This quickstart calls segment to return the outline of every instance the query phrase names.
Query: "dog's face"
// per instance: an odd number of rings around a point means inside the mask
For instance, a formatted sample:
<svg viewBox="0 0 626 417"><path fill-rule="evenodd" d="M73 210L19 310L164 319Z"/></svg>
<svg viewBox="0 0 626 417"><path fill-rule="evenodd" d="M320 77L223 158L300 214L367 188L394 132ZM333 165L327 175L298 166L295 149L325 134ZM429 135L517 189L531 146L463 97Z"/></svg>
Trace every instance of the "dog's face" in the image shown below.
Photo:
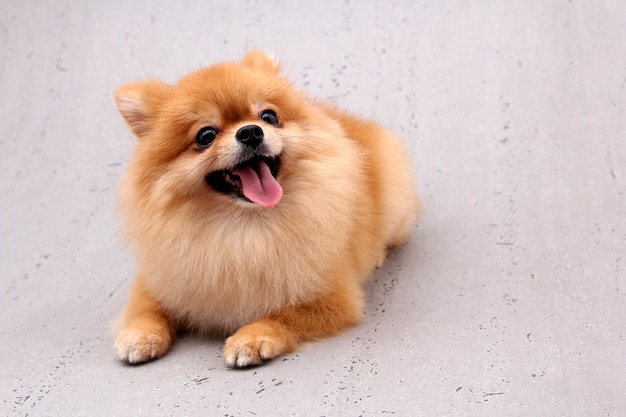
<svg viewBox="0 0 626 417"><path fill-rule="evenodd" d="M194 72L173 86L156 81L131 83L120 88L116 94L118 108L139 140L132 169L136 170L136 187L150 199L159 199L161 203L170 203L177 200L195 201L201 204L235 204L245 207L273 207L281 201L284 183L289 181L290 169L304 153L311 157L311 147L298 145L311 140L319 114L312 114L305 101L279 73L280 69L272 59L260 52L250 52L242 62L221 64Z"/></svg>

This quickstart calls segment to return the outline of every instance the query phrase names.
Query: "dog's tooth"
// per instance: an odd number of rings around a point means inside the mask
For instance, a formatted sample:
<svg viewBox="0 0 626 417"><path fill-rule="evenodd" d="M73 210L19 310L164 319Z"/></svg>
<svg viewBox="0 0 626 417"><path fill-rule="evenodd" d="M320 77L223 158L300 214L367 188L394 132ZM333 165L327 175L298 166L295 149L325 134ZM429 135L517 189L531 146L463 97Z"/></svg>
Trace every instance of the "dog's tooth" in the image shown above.
<svg viewBox="0 0 626 417"><path fill-rule="evenodd" d="M223 177L226 183L227 183L232 186L236 186L236 184L234 180L229 172L224 172Z"/></svg>

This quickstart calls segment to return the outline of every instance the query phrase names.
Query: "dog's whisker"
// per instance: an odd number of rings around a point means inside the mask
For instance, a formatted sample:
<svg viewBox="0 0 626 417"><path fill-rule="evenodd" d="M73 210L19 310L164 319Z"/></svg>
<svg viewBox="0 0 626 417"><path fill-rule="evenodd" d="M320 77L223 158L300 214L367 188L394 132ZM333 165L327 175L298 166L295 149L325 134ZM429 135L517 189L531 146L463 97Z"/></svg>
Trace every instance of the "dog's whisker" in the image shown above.
<svg viewBox="0 0 626 417"><path fill-rule="evenodd" d="M184 177L184 179L185 179L195 172L196 170L204 165L211 165L211 164L216 162L218 158L218 157L215 153L211 153L213 154L210 154L199 162L192 168L188 171ZM226 148L224 145L222 148ZM219 155L219 150L217 152Z"/></svg>

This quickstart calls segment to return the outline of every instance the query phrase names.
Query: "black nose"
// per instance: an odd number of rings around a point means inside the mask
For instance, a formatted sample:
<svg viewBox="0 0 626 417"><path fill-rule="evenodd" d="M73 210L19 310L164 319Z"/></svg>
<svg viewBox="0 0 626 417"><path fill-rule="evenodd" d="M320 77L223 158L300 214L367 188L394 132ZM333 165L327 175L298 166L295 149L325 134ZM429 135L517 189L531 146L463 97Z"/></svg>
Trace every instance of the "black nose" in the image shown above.
<svg viewBox="0 0 626 417"><path fill-rule="evenodd" d="M256 148L264 139L264 133L262 129L257 125L249 125L240 128L236 133L235 137L239 142L248 146L252 148Z"/></svg>

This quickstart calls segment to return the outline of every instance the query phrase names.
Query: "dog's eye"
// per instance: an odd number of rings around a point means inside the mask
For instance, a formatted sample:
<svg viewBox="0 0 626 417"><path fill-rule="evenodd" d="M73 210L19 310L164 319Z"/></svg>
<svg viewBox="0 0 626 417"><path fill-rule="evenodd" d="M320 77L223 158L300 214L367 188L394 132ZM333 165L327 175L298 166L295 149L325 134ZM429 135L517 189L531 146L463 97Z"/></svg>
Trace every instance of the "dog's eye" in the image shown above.
<svg viewBox="0 0 626 417"><path fill-rule="evenodd" d="M267 109L262 111L260 115L260 119L267 123L272 125L278 127L279 123L279 121L277 115L273 110Z"/></svg>
<svg viewBox="0 0 626 417"><path fill-rule="evenodd" d="M199 130L197 134L195 139L195 143L201 148L205 148L209 147L218 134L218 131L214 127L208 126Z"/></svg>

